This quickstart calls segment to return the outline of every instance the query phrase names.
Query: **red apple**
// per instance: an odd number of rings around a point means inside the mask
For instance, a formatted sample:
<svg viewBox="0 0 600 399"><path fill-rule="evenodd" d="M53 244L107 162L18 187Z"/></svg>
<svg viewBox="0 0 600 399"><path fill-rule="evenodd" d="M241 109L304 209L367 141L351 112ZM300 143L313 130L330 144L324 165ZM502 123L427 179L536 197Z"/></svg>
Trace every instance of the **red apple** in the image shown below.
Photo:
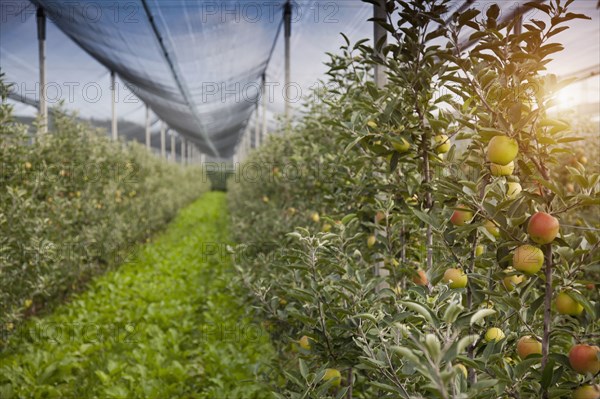
<svg viewBox="0 0 600 399"><path fill-rule="evenodd" d="M473 217L473 213L468 209L464 207L459 205L454 211L450 219L451 223L456 226L462 226L467 223L470 222Z"/></svg>
<svg viewBox="0 0 600 399"><path fill-rule="evenodd" d="M544 260L544 255L541 249L531 245L522 245L515 250L513 254L513 267L517 270L524 272L528 274L536 274L541 268L543 264Z"/></svg>
<svg viewBox="0 0 600 399"><path fill-rule="evenodd" d="M412 279L413 283L420 286L426 286L428 283L428 279L426 273L422 270L418 270L417 272L417 276L414 276Z"/></svg>
<svg viewBox="0 0 600 399"><path fill-rule="evenodd" d="M558 234L559 230L559 221L549 214L542 212L536 212L530 219L528 224L527 231L533 241L539 244L546 244L551 243Z"/></svg>
<svg viewBox="0 0 600 399"><path fill-rule="evenodd" d="M577 372L581 374L589 373L594 374L598 373L600 370L600 361L598 358L598 352L600 352L600 348L598 346L594 346L583 344L579 344L572 347L569 353L569 361L572 368Z"/></svg>
<svg viewBox="0 0 600 399"><path fill-rule="evenodd" d="M527 357L532 354L542 354L542 346L541 342L530 336L525 336L520 338L517 344L517 353L521 359L525 359Z"/></svg>

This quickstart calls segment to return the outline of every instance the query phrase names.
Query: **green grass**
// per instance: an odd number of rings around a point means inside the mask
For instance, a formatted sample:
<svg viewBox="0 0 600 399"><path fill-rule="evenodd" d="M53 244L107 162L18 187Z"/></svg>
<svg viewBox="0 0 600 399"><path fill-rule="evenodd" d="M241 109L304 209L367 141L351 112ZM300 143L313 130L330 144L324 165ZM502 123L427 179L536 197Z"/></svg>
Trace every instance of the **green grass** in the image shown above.
<svg viewBox="0 0 600 399"><path fill-rule="evenodd" d="M230 283L233 271L223 248L228 239L225 196L221 193L209 193L182 211L168 229L152 242L143 246L120 268L99 278L88 290L43 319L30 319L11 338L4 353L0 354L0 398L255 398L270 397L257 377L274 354L267 335L248 315Z"/></svg>

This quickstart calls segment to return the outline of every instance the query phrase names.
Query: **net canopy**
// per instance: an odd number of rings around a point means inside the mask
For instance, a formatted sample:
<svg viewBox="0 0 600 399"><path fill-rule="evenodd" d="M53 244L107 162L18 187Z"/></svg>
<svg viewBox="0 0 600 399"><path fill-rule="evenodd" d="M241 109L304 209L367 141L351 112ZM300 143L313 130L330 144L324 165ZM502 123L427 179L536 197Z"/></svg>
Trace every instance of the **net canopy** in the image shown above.
<svg viewBox="0 0 600 399"><path fill-rule="evenodd" d="M44 7L47 17L46 57L48 101L52 108L60 99L94 125L109 129L111 116L110 71L116 71L119 136L144 142L145 102L151 109L152 146L159 149L161 120L167 124L171 134L181 135L206 154L228 159L240 146L240 138L245 134L255 148L254 126L262 123L258 93L265 75L268 100L266 106L268 131L275 131L287 100L296 114L301 101L327 72L328 52L336 52L343 43L341 31L353 42L373 35L373 23L366 21L373 15L373 5L355 0L292 0L291 73L292 94L301 93L291 100L283 98L284 71L283 8L286 0L156 0L112 2L57 0L3 0L0 9L0 68L15 86L16 113L34 117L39 83L36 25L36 6ZM565 44L565 51L557 54L547 71L564 77L597 75L574 84L564 103L582 110L581 103L588 103L594 114L598 115L598 67L600 56L600 19L596 0L578 0L571 5L572 11L589 15L592 21L578 21L555 39ZM453 1L447 14L466 8L477 8L483 13L493 3L499 3L505 16L524 2L502 2L497 0ZM524 14L524 23L539 16L534 9ZM167 137L166 146L169 151L171 141Z"/></svg>
<svg viewBox="0 0 600 399"><path fill-rule="evenodd" d="M154 0L130 2L121 7L111 3L35 0L35 4L44 8L47 15L61 30L96 59L118 75L138 97L151 107L155 114L172 128L197 145L202 152L219 157L230 157L258 99L262 76L266 69L282 19L282 3L270 0L260 2L235 0L212 3L181 1L160 1Z"/></svg>

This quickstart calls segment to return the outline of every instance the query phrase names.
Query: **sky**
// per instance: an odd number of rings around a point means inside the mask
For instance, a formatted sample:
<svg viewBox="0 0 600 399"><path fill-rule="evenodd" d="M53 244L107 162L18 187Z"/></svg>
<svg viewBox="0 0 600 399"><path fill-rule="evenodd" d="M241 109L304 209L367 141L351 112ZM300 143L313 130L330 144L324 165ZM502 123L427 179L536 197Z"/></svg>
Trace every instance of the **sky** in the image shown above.
<svg viewBox="0 0 600 399"><path fill-rule="evenodd" d="M219 81L221 76L236 76L244 73L249 66L259 67L271 50L281 11L281 2L274 2L272 7L255 8L250 0L230 2L224 5L217 1L207 1L191 8L189 0L148 1L162 15L157 25L170 36L184 75L192 87L197 87L200 82ZM291 76L295 86L305 95L326 74L327 52L336 52L344 42L339 32L344 32L352 42L372 36L373 25L366 20L372 16L372 6L356 0L339 0L327 1L299 0L293 15L291 46ZM77 110L83 118L108 119L111 115L109 70L84 51L49 20L47 34L47 71L49 104L53 105L62 99L69 110ZM37 98L38 64L35 12L29 1L3 1L0 5L0 68L6 75L7 80L16 84L18 93ZM174 84L165 77L168 73L158 48L148 35L137 35L141 25L127 22L136 20L138 9L130 6L137 2L125 2L117 9L91 2L82 2L91 4L86 9L88 19L94 19L98 13L110 14L114 23L105 33L84 31L82 35L95 34L92 39L109 54L118 50L129 68L147 70L147 75L161 85ZM564 75L600 64L600 18L596 0L576 0L570 10L592 16L592 21L575 20L571 28L557 37L565 46L565 51L558 54L549 66L549 72ZM282 85L284 76L283 35L280 31L267 70L267 80L274 88L274 97L270 99L268 117L272 120L283 111ZM118 117L144 125L145 105L119 80L117 110ZM598 101L599 86L597 77L571 88L568 101ZM16 114L35 115L34 107L16 104ZM108 34L127 38L127 46L115 45L107 39ZM484 11L493 1L476 1L473 6ZM147 58L133 57L127 51L149 54ZM504 12L519 2L502 2ZM235 109L244 119L252 109ZM525 16L525 20L540 17L533 12ZM223 118L234 118L233 114L218 114Z"/></svg>

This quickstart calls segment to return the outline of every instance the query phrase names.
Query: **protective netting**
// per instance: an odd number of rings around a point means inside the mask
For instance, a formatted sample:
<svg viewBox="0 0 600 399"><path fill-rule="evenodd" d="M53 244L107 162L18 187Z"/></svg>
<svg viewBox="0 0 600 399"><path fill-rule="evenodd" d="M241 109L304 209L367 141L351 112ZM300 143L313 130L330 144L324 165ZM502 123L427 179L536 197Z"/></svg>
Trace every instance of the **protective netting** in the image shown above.
<svg viewBox="0 0 600 399"><path fill-rule="evenodd" d="M117 71L119 136L144 143L145 108L136 95L151 108L151 146L160 149L160 119L168 124L166 147L170 153L170 134L181 134L207 154L215 154L210 145L224 158L229 158L240 145L240 137L245 133L251 147L255 146L255 126L263 121L262 102L257 111L256 96L264 71L267 84L266 120L269 133L277 129L279 116L284 112L283 86L284 80L283 37L281 27L284 0L205 0L159 0L111 2L79 1L3 0L0 7L0 68L15 85L15 100L29 105L17 105L17 113L35 117L37 98L38 66L35 5L43 5L47 13L47 84L50 95L49 106L57 106L55 98L65 100L70 110L76 110L94 125L110 128L110 69ZM344 32L352 43L372 36L372 5L355 0L292 0L291 84L306 96L326 72L327 51L335 53L344 42L339 33ZM600 46L599 12L596 1L581 0L571 5L572 10L592 17L593 21L579 21L559 36L566 48L548 67L548 71L563 76L583 77L598 69ZM598 114L598 76L573 85L573 96L567 100L569 104L590 103ZM492 3L500 3L503 16L526 2L478 1L468 4L484 13ZM448 15L460 9L467 1L452 2ZM534 9L525 14L524 23L540 16ZM297 98L291 101L296 116L301 101ZM121 86L124 81L136 96Z"/></svg>
<svg viewBox="0 0 600 399"><path fill-rule="evenodd" d="M224 157L231 156L238 139L255 107L263 74L282 19L282 3L268 0L259 2L234 0L212 3L181 1L143 1L127 2L127 7L115 7L114 3L58 1L36 1L37 5L44 7L48 17L66 34L106 67L116 72L137 96L151 107L155 114L172 128L198 146L203 153Z"/></svg>

